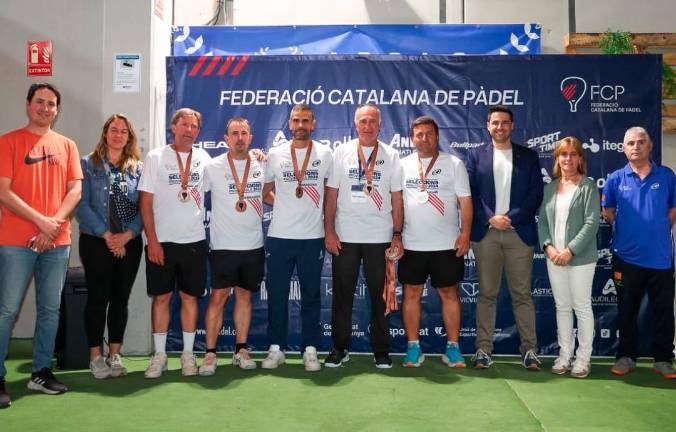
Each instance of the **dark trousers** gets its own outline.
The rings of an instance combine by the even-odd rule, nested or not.
[[[675,329],[674,316],[674,269],[653,269],[637,266],[626,262],[615,255],[613,259],[613,276],[618,295],[618,317],[617,322],[619,333],[619,343],[617,358],[628,357],[635,360],[638,356],[637,343],[637,318],[642,299],[646,291],[649,299],[654,327],[652,346],[652,352],[655,362],[662,361],[670,362],[674,357],[674,333]]]
[[[382,298],[385,281],[385,251],[391,243],[364,244],[340,242],[342,247],[339,255],[332,257],[333,290],[332,311],[332,337],[334,347],[340,349],[348,349],[351,341],[353,301],[360,267],[362,261],[371,304],[370,339],[373,352],[389,352],[389,323],[384,314],[385,304]]]
[[[321,304],[320,289],[321,275],[324,259],[324,238],[299,240],[268,237],[265,245],[267,273],[266,280],[266,287],[268,291],[268,333],[270,344],[280,345],[281,349],[286,349],[288,332],[288,307],[291,279],[295,267],[300,287],[301,301],[301,326],[303,342],[301,353],[309,345],[321,350],[321,333],[320,320]]]
[[[142,240],[140,235],[126,243],[126,254],[122,259],[117,258],[109,251],[103,238],[85,234],[81,234],[79,240],[79,252],[84,269],[88,292],[85,313],[85,327],[89,347],[97,347],[102,345],[105,326],[107,321],[109,343],[122,344],[128,315],[127,307],[130,294],[139,266],[143,248]]]

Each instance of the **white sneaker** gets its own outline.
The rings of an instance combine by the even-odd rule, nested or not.
[[[210,352],[205,354],[203,362],[198,371],[199,376],[211,376],[215,374],[217,365],[217,354]]]
[[[261,365],[262,369],[275,369],[279,366],[285,362],[285,357],[283,351],[281,351],[279,345],[274,344],[270,346],[267,357],[263,361]]]
[[[145,378],[153,379],[158,378],[162,375],[163,371],[167,371],[167,356],[165,352],[156,352],[151,359],[150,364],[145,371]]]
[[[111,369],[107,363],[104,357],[100,355],[89,363],[90,369],[93,376],[98,379],[105,379],[111,377]]]
[[[303,355],[303,360],[304,366],[306,371],[313,372],[318,371],[322,368],[318,358],[316,348],[312,346],[307,346]]]
[[[107,362],[110,367],[111,373],[111,377],[119,377],[127,375],[128,372],[125,366],[123,365],[121,357],[119,354],[115,354],[108,358]]]
[[[243,348],[238,351],[238,352],[233,354],[232,362],[233,366],[236,366],[244,370],[252,370],[257,368],[255,361],[250,358],[249,351]]]
[[[570,358],[564,357],[559,356],[555,361],[552,367],[551,371],[553,374],[562,375],[570,371],[572,367],[572,362]]]
[[[196,376],[198,371],[196,360],[194,353],[190,352],[184,352],[181,356],[181,371],[183,376]]]
[[[578,378],[586,378],[589,374],[591,369],[591,365],[589,362],[581,361],[576,360],[573,365],[571,372],[571,377]]]

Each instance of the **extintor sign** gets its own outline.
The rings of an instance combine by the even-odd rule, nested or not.
[[[51,41],[27,41],[27,76],[52,76],[53,53]]]

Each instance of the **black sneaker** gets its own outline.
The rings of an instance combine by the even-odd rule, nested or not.
[[[374,360],[376,368],[383,369],[390,369],[392,366],[392,362],[388,353],[386,352],[376,352],[378,353],[374,353]]]
[[[27,388],[31,390],[40,391],[44,393],[53,395],[65,393],[68,389],[64,384],[57,380],[49,368],[44,368],[36,372],[33,372],[30,380],[28,383]]]
[[[540,369],[541,363],[533,350],[529,350],[522,356],[522,363],[525,368],[531,371],[539,371]]]
[[[349,352],[345,349],[339,349],[334,347],[324,361],[324,367],[335,368],[340,367],[343,362],[349,361]]]
[[[7,408],[11,406],[11,401],[9,393],[6,391],[5,382],[4,378],[0,378],[0,409],[5,408]]]
[[[487,353],[481,349],[478,349],[475,354],[473,358],[473,367],[476,369],[485,369],[490,368],[493,362],[492,359],[491,354]]]

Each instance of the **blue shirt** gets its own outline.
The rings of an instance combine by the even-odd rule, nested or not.
[[[615,209],[614,233],[612,244],[613,251],[624,261],[642,267],[656,269],[670,269],[673,265],[673,245],[669,213],[672,208],[676,208],[675,175],[671,169],[653,164],[649,173],[643,180],[628,165],[612,173],[608,178],[603,191],[602,207]]]

